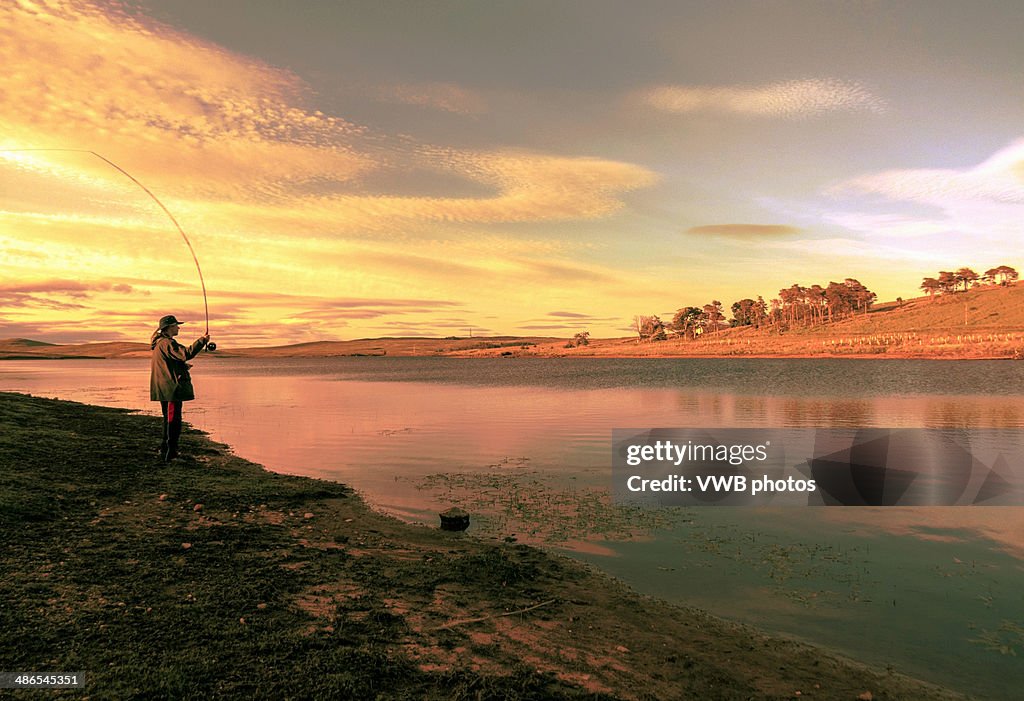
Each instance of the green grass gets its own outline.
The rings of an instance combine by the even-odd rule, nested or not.
[[[0,538],[5,543],[0,559],[0,656],[4,670],[85,672],[90,698],[133,699],[234,698],[420,699],[425,698],[595,698],[550,676],[520,667],[508,675],[487,676],[467,671],[424,673],[394,643],[408,631],[403,618],[389,614],[374,593],[386,577],[376,559],[362,561],[338,549],[307,549],[294,553],[296,525],[247,520],[243,516],[303,509],[326,500],[349,499],[350,491],[340,484],[271,474],[237,460],[233,469],[204,469],[201,457],[221,452],[192,433],[184,436],[184,451],[200,457],[167,467],[156,461],[154,438],[159,439],[159,420],[122,411],[0,393]],[[357,580],[367,593],[337,606],[336,614],[357,611],[366,615],[342,617],[332,633],[317,629],[293,601],[310,587],[340,577]],[[495,591],[505,582],[527,578],[532,572],[498,554],[452,558],[452,566],[429,569],[436,582],[482,571]],[[81,697],[81,690],[67,690],[51,694]],[[39,692],[17,691],[13,697],[37,697]],[[297,561],[304,566],[293,569],[281,565]]]

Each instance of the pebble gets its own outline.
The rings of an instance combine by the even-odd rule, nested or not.
[[[303,516],[304,519],[312,519],[315,515],[311,512],[305,512]]]
[[[183,542],[181,545],[183,549],[189,549],[193,546],[192,545],[191,543]]]
[[[158,498],[159,501],[164,501],[167,499],[168,495],[169,494],[163,493],[165,494],[160,494]]]
[[[871,691],[866,691],[857,697],[859,701],[873,701],[873,695]]]
[[[193,508],[194,511],[197,512],[201,511],[203,509],[203,505],[201,503],[197,503]]]

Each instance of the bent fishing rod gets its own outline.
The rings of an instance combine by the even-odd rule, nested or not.
[[[20,148],[18,149],[0,149],[1,153],[24,152],[58,152],[91,154],[118,171],[142,189],[162,210],[166,214],[180,234],[188,248],[196,267],[200,281],[204,301],[205,323],[205,334],[209,335],[209,314],[206,287],[200,264],[192,245],[185,232],[173,215],[154,193],[123,168],[97,152],[86,149],[56,148]],[[215,351],[217,346],[212,342],[207,342],[206,349],[211,352]]]

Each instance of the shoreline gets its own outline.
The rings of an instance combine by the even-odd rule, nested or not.
[[[816,354],[676,354],[669,353],[649,354],[588,354],[584,353],[564,354],[550,353],[552,354],[529,354],[504,356],[511,359],[529,358],[548,359],[730,359],[734,360],[745,359],[819,359],[882,360],[924,360],[947,361],[1014,360],[1017,358],[1000,355],[961,356],[894,354],[890,355],[882,353]],[[455,354],[439,357],[476,358],[503,357],[499,355],[479,353],[481,354]]]
[[[770,359],[827,360],[842,359],[859,360],[980,361],[999,360],[1003,361],[1024,360],[1024,358],[1005,354],[957,355],[926,354],[849,353],[837,354],[815,353],[772,354],[758,353],[745,354],[707,353],[649,353],[645,354],[607,353],[573,353],[557,352],[513,353],[506,355],[491,351],[461,351],[443,354],[399,355],[336,354],[308,356],[287,356],[283,355],[267,356],[228,352],[218,351],[217,358],[232,359],[289,360],[305,360],[335,358],[444,358],[481,359],[496,358],[513,360],[520,359],[713,359]],[[115,360],[148,360],[150,356],[148,352],[144,354],[125,354],[112,356],[78,355],[47,356],[43,355],[0,355],[0,361]]]
[[[962,699],[967,697],[881,669],[873,669],[819,648],[636,594],[620,583],[577,562],[528,546],[491,541],[409,524],[375,512],[343,484],[271,473],[188,427],[181,447],[190,457],[164,468],[155,458],[152,438],[159,435],[159,419],[134,412],[1,392],[0,478],[9,486],[0,500],[0,530],[5,536],[3,597],[8,601],[0,647],[11,671],[48,669],[85,672],[89,695],[131,697],[274,697],[319,695],[450,698],[459,692],[491,698],[765,698],[849,699]]]

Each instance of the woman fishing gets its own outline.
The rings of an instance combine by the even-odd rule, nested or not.
[[[209,342],[210,336],[208,332],[187,347],[178,344],[173,338],[179,333],[181,322],[172,315],[161,317],[158,329],[151,338],[152,359],[151,364],[151,401],[160,401],[164,419],[163,428],[163,438],[160,450],[164,462],[169,462],[177,457],[179,439],[182,426],[182,412],[183,402],[193,400],[195,396],[187,361],[195,357]]]
[[[210,351],[216,350],[216,344],[210,342],[209,323],[209,308],[204,278],[197,256],[188,237],[176,219],[156,195],[126,170],[104,156],[90,149],[66,148],[16,148],[12,149],[0,149],[0,153],[44,152],[76,153],[92,155],[119,172],[138,186],[155,202],[171,221],[186,244],[197,269],[204,302],[206,332],[189,347],[182,346],[173,339],[179,332],[180,322],[172,315],[161,317],[158,329],[151,338],[152,359],[151,366],[151,401],[160,401],[164,418],[163,435],[160,451],[164,461],[169,462],[177,456],[177,449],[182,423],[182,402],[194,400],[194,393],[187,361],[193,358],[205,347]]]

